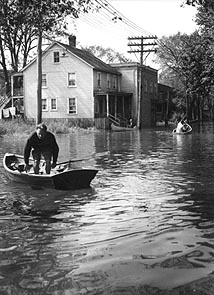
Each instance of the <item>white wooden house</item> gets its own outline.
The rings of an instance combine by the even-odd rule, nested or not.
[[[85,121],[90,125],[98,124],[97,127],[108,128],[109,115],[125,117],[131,117],[130,106],[128,115],[125,105],[131,105],[132,94],[128,93],[123,93],[120,91],[121,77],[121,73],[109,65],[103,62],[87,51],[76,48],[75,36],[71,36],[69,44],[65,44],[58,42],[54,42],[43,52],[42,59],[42,117],[44,120],[49,119],[57,119],[70,120],[76,122]],[[37,61],[35,59],[22,69],[20,74],[13,77],[14,78],[13,85],[18,76],[23,75],[23,97],[24,112],[26,119],[35,120],[37,115]],[[14,98],[17,99],[17,89],[13,87]]]

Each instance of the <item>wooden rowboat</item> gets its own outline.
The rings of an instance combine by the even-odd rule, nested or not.
[[[71,168],[72,161],[69,161],[57,164],[57,166],[53,169],[52,169],[50,174],[46,174],[42,171],[38,174],[34,174],[33,167],[33,159],[29,159],[29,163],[32,168],[26,173],[25,168],[24,160],[23,156],[13,154],[5,153],[3,160],[3,165],[7,175],[10,180],[30,185],[31,186],[45,187],[64,190],[79,189],[90,187],[91,182],[97,174],[98,170],[94,169],[86,168]]]
[[[176,128],[174,129],[173,130],[173,134],[177,134],[175,135],[179,134],[177,135],[181,134],[179,135],[186,134],[187,134],[191,132],[192,131],[192,127],[187,123],[185,123],[185,127],[186,127],[185,131],[181,132],[176,132]]]
[[[124,127],[116,125],[112,123],[111,126],[111,130],[114,131],[131,131],[136,130],[136,126],[132,127]]]

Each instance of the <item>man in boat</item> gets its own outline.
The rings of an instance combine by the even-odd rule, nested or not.
[[[51,168],[55,168],[56,166],[59,150],[59,148],[54,135],[51,132],[47,131],[47,126],[43,123],[41,123],[36,126],[36,130],[28,139],[24,149],[24,158],[26,167],[26,171],[28,171],[30,167],[29,164],[29,159],[31,151],[32,151],[32,155],[34,160],[34,173],[37,174],[39,173],[39,169],[40,163],[41,158],[44,158],[46,166],[45,165],[45,170],[47,174],[50,174]],[[51,164],[51,160],[52,158],[52,162]]]

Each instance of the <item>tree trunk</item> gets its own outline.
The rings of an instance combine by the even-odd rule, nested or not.
[[[6,90],[6,94],[10,93],[10,83],[7,69],[5,55],[4,56],[4,51],[2,42],[1,33],[0,36],[0,50],[1,60],[2,58],[1,64],[3,69],[5,82]]]
[[[37,54],[37,121],[36,119],[37,124],[41,123],[42,121],[42,34],[40,30],[38,36]]]

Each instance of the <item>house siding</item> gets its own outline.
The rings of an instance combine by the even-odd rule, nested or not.
[[[94,70],[94,79],[93,83],[94,91],[97,92],[101,91],[104,92],[116,92],[120,91],[121,79],[120,75],[118,75],[110,73],[102,72],[98,70]],[[99,72],[100,74],[100,86],[98,85],[98,81],[97,76]],[[114,84],[114,78],[116,78],[116,82],[117,80],[115,87],[113,86]],[[108,87],[108,78],[110,80],[110,84]]]
[[[137,114],[137,99],[136,99],[138,96],[138,82],[137,84],[138,78],[138,72],[136,68],[126,68],[121,70],[122,76],[123,77],[121,80],[121,91],[126,92],[132,93],[133,94],[132,107],[132,117],[136,119],[135,120],[136,122]]]
[[[155,125],[155,116],[154,112],[153,107],[154,102],[157,100],[157,71],[150,68],[144,67],[143,71],[142,84],[142,93],[143,100],[142,98],[141,118],[141,125],[144,127],[149,127]],[[147,89],[145,86],[147,83]]]
[[[47,99],[48,105],[47,111],[42,111],[42,118],[63,118],[67,119],[72,118],[76,119],[79,118],[94,118],[94,110],[93,106],[94,102],[93,93],[93,68],[72,54],[67,52],[65,57],[61,57],[62,48],[56,44],[43,56],[42,65],[42,73],[47,75],[47,87],[42,89],[42,98]],[[37,65],[35,61],[32,65],[25,69],[24,73],[25,97],[25,109],[27,118],[32,119],[36,118],[37,108],[37,78],[36,74],[37,72],[36,67]],[[68,97],[73,98],[74,96],[77,100],[77,114],[68,114]],[[76,87],[68,87],[68,72],[76,72]],[[60,51],[60,63],[56,64],[53,63],[53,51]],[[50,110],[50,98],[57,98],[57,110]]]
[[[153,114],[153,109],[152,105],[153,101],[157,99],[157,71],[149,67],[143,66],[142,81],[142,93],[141,106],[140,123],[141,127],[149,127],[153,125],[155,118]],[[132,110],[132,117],[136,123],[137,119],[138,110],[139,88],[139,72],[141,68],[140,64],[133,63],[128,64],[111,64],[111,66],[116,68],[122,75],[121,84],[121,91],[133,93]]]

